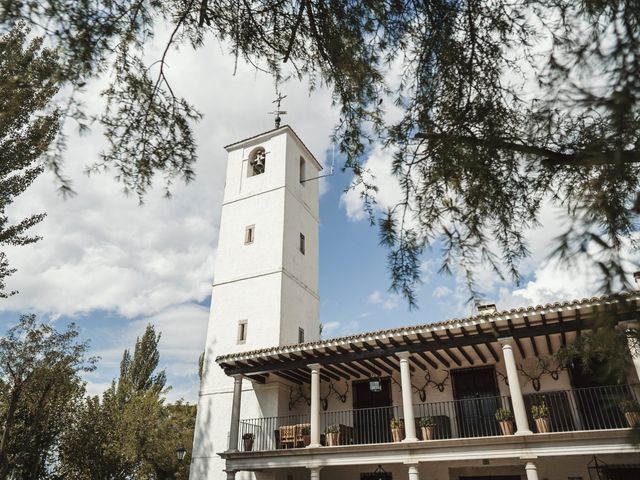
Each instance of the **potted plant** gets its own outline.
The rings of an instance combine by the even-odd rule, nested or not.
[[[326,430],[326,436],[327,446],[336,446],[340,445],[340,430],[339,425],[329,425]]]
[[[640,426],[640,404],[636,401],[632,399],[626,399],[619,402],[619,407],[626,419],[629,426],[632,428]]]
[[[310,425],[308,424],[304,424],[300,427],[301,429],[301,434],[303,442],[305,447],[309,445],[311,443],[310,440]]]
[[[392,435],[393,442],[400,442],[403,440],[405,432],[404,431],[404,422],[400,419],[392,418],[390,422],[390,426]]]
[[[426,416],[419,419],[419,424],[421,431],[423,440],[432,440],[434,432],[436,426],[434,418],[430,416]]]
[[[542,403],[538,405],[533,405],[531,408],[531,412],[536,424],[536,426],[538,433],[547,433],[551,431],[550,424],[549,416],[549,412],[546,404]]]
[[[498,408],[495,413],[496,420],[500,423],[500,425],[503,435],[513,435],[514,431],[513,420],[513,413],[509,409],[503,408]]]
[[[252,451],[252,449],[254,441],[254,434],[252,433],[244,433],[242,436],[244,451]]]

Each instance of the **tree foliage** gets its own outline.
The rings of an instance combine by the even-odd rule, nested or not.
[[[29,38],[29,29],[22,25],[17,25],[0,38],[0,247],[11,245],[25,245],[37,241],[40,237],[28,235],[27,230],[44,219],[44,214],[33,214],[14,223],[10,220],[6,210],[17,196],[23,193],[43,170],[41,159],[55,138],[60,126],[59,112],[51,111],[50,104],[59,87],[57,76],[58,67],[56,54],[51,50],[42,48],[43,38]],[[0,299],[14,294],[5,290],[5,278],[15,271],[10,268],[6,254],[0,250]]]
[[[173,405],[165,405],[164,400],[166,377],[164,371],[158,371],[159,358],[158,345],[160,337],[149,324],[141,338],[137,339],[133,355],[126,349],[123,355],[119,377],[103,395],[89,398],[79,408],[69,428],[64,434],[61,449],[59,475],[63,478],[82,480],[97,479],[124,480],[131,478],[142,479],[165,480],[188,477],[188,467],[190,455],[181,463],[176,459],[175,449],[183,446],[190,451],[195,423],[195,407],[179,402]]]
[[[178,176],[192,179],[195,147],[191,128],[199,113],[173,91],[164,71],[171,46],[206,47],[209,36],[224,41],[233,55],[273,74],[279,83],[292,78],[308,78],[312,89],[320,83],[329,86],[341,116],[334,134],[370,209],[376,182],[367,177],[362,164],[371,141],[383,142],[394,155],[393,168],[404,196],[379,222],[382,243],[388,247],[392,286],[413,304],[421,254],[430,246],[443,247],[442,271],[461,270],[475,293],[474,271],[481,262],[490,266],[497,275],[518,281],[520,261],[528,255],[525,230],[539,222],[541,207],[548,203],[564,207],[573,221],[558,237],[556,256],[564,261],[586,258],[601,271],[602,289],[607,292],[626,285],[625,251],[636,249],[638,197],[640,66],[640,9],[637,0],[533,0],[326,1],[322,0],[133,0],[16,2],[0,1],[0,26],[25,18],[42,29],[60,47],[64,80],[78,90],[91,78],[113,70],[109,87],[103,92],[108,108],[97,118],[105,126],[110,145],[96,168],[114,168],[125,188],[143,196],[157,172],[171,181]],[[144,47],[160,25],[170,25],[169,40],[161,58],[153,65],[145,64]],[[82,121],[82,113],[73,107],[69,113]],[[390,109],[398,109],[400,116],[387,114]]]
[[[87,344],[77,341],[78,330],[72,323],[63,333],[46,324],[38,324],[35,315],[24,315],[16,326],[12,327],[0,341],[0,415],[2,427],[0,441],[0,479],[15,478],[47,478],[53,464],[61,433],[72,419],[76,406],[84,396],[84,384],[80,375],[94,368],[94,359],[86,357]]]

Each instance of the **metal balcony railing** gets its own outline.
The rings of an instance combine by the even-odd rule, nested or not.
[[[619,407],[621,401],[627,399],[638,401],[640,397],[640,385],[618,385],[543,392],[524,395],[531,431],[540,431],[557,432],[627,428],[629,422]],[[513,410],[509,396],[482,396],[467,399],[425,403],[414,405],[416,431],[419,439],[424,440],[420,419],[428,417],[433,427],[430,433],[432,440],[498,436],[504,433],[494,415],[498,407]],[[321,412],[320,418],[321,440],[322,445],[360,445],[392,442],[404,437],[404,432],[393,432],[391,428],[392,418],[404,421],[401,405],[387,407]],[[310,416],[306,414],[277,417],[270,417],[242,420],[240,426],[239,451],[261,451],[305,447],[310,442]],[[544,405],[548,412],[546,425],[537,423],[531,413],[532,406]]]

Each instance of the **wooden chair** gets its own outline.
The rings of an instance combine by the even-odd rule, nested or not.
[[[296,425],[286,425],[279,428],[280,447],[284,449],[290,448],[294,448],[296,445]]]

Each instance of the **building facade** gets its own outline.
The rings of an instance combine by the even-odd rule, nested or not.
[[[640,478],[640,449],[629,440],[630,426],[640,422],[640,358],[630,356],[624,381],[607,375],[598,365],[559,365],[554,355],[586,332],[592,320],[615,312],[615,329],[638,329],[638,294],[596,298],[503,311],[487,305],[474,317],[324,340],[318,339],[318,182],[304,181],[317,176],[321,167],[288,126],[228,146],[229,159],[213,297],[190,478],[241,480],[387,480],[400,479],[421,480],[566,480],[591,479],[628,480]]]

